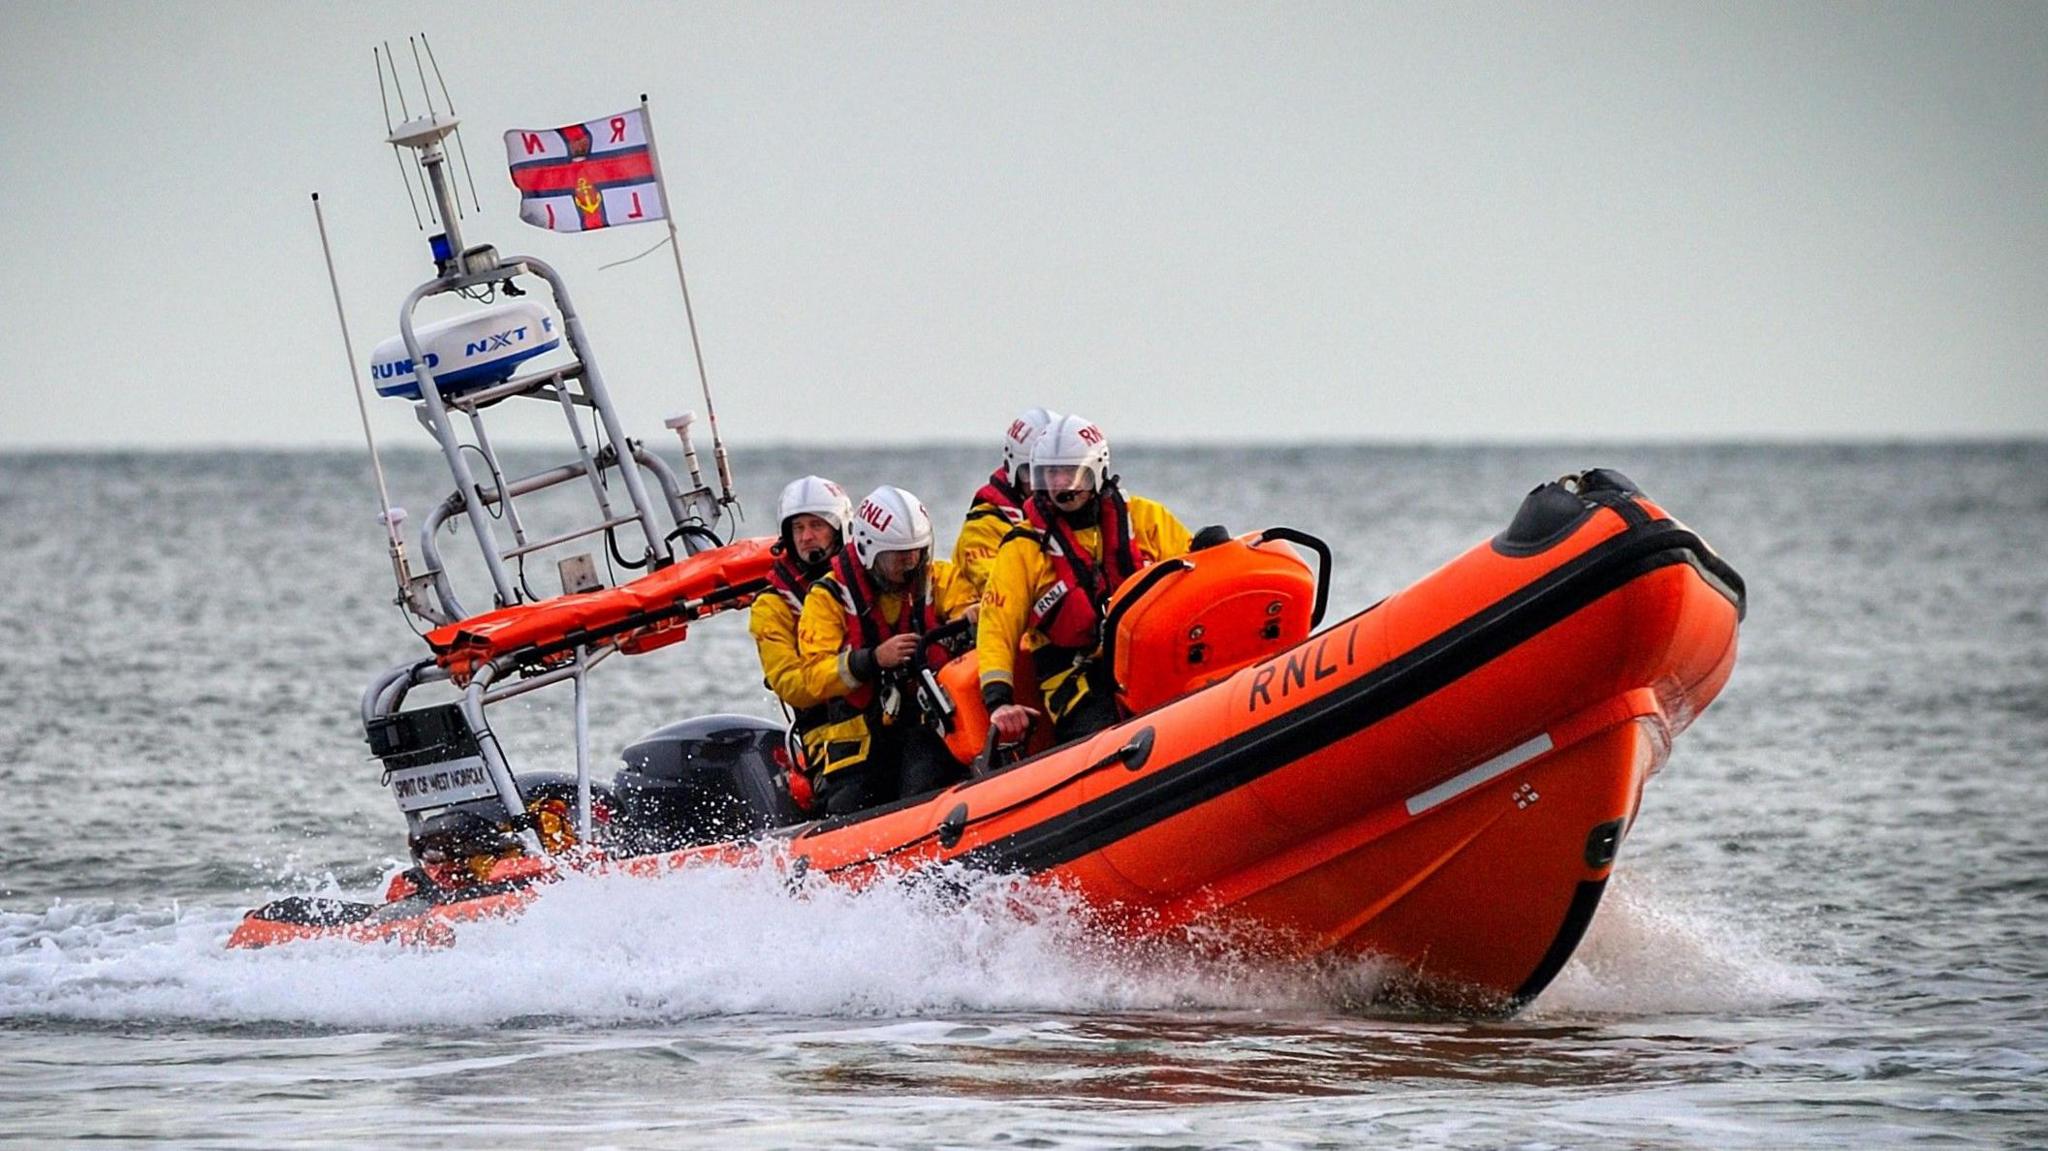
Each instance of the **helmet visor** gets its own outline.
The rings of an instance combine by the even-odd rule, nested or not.
[[[909,581],[926,562],[929,554],[928,549],[918,548],[906,550],[882,552],[876,555],[872,570],[883,582],[893,585],[901,585]]]
[[[1030,468],[1029,480],[1034,490],[1056,495],[1066,492],[1092,493],[1100,490],[1101,482],[1100,468],[1091,464],[1074,464],[1044,463]]]

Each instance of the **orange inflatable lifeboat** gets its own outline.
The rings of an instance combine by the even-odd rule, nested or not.
[[[769,831],[770,860],[850,884],[939,863],[1041,876],[1083,896],[1112,931],[1216,941],[1274,960],[1373,955],[1403,964],[1426,996],[1478,1009],[1510,1009],[1543,990],[1585,932],[1641,803],[1645,783],[1731,674],[1745,593],[1741,578],[1701,539],[1615,473],[1597,469],[1536,488],[1505,531],[1367,610],[1318,631],[1330,574],[1327,550],[1303,534],[1278,529],[1228,542],[1142,572],[1113,603],[1107,649],[1129,717],[1115,727],[947,789],[863,813]],[[506,881],[400,908],[351,905],[314,924],[253,912],[231,943],[254,945],[313,934],[425,938],[483,906],[505,911],[532,897],[532,882]],[[753,858],[761,841],[741,839],[602,864],[639,869]],[[969,679],[949,665],[946,680],[961,708],[956,753],[974,745],[976,699]],[[1313,573],[1292,545],[1320,552]]]

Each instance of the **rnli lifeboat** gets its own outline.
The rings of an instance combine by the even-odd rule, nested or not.
[[[1107,731],[1003,765],[990,743],[969,657],[946,665],[932,686],[950,702],[947,741],[971,772],[962,784],[848,817],[809,821],[789,795],[790,753],[781,728],[753,717],[711,716],[670,726],[633,745],[611,786],[577,786],[565,775],[505,778],[479,707],[400,708],[409,680],[374,684],[364,706],[371,737],[408,819],[418,863],[378,904],[291,898],[248,913],[228,943],[251,948],[311,937],[449,943],[466,919],[517,912],[566,866],[644,871],[731,863],[785,867],[806,880],[859,885],[940,866],[1029,875],[1080,895],[1106,930],[1134,937],[1218,941],[1277,962],[1369,955],[1399,964],[1428,999],[1510,1010],[1548,985],[1583,936],[1641,807],[1645,783],[1730,677],[1745,600],[1743,581],[1704,541],[1615,472],[1596,469],[1536,487],[1506,528],[1397,594],[1326,627],[1330,552],[1306,533],[1273,528],[1150,567],[1120,590],[1107,619],[1105,649],[1127,718]],[[631,652],[680,639],[691,622],[745,604],[764,587],[768,541],[750,540],[706,551],[630,584],[487,614],[430,632],[434,672],[481,700],[494,674],[569,675],[594,647]]]
[[[731,538],[738,506],[694,324],[689,325],[711,440],[711,475],[700,465],[689,411],[670,417],[683,469],[625,430],[565,281],[546,261],[466,240],[445,140],[459,123],[427,100],[428,115],[393,126],[379,146],[410,151],[431,194],[433,276],[410,292],[371,366],[379,395],[408,404],[439,450],[454,486],[420,525],[414,563],[363,411],[396,597],[429,648],[374,677],[362,699],[363,730],[406,825],[411,863],[375,902],[286,897],[246,914],[227,942],[245,949],[312,938],[456,944],[470,920],[519,913],[568,870],[645,872],[727,865],[785,868],[796,893],[815,883],[866,885],[905,875],[1018,874],[1078,895],[1106,933],[1244,952],[1279,964],[1372,956],[1403,967],[1422,996],[1480,1010],[1511,1009],[1544,989],[1583,935],[1640,808],[1645,783],[1730,676],[1745,599],[1742,580],[1707,545],[1616,472],[1594,469],[1536,487],[1504,530],[1385,601],[1325,627],[1332,553],[1310,534],[1280,527],[1220,541],[1145,569],[1119,589],[1104,620],[1103,651],[1124,720],[1095,735],[1055,748],[1042,731],[1010,759],[993,742],[970,655],[908,681],[965,769],[961,784],[844,818],[808,818],[801,753],[783,726],[752,716],[683,719],[635,741],[610,781],[595,779],[586,716],[597,665],[671,645],[767,592],[772,540]],[[521,771],[509,758],[491,709],[534,690],[574,692],[574,771]],[[505,406],[555,411],[565,424],[558,463],[516,476],[483,428]],[[488,583],[461,587],[439,551],[446,530],[466,521]],[[589,502],[566,522],[553,514],[577,491]],[[423,323],[425,302],[457,314]]]

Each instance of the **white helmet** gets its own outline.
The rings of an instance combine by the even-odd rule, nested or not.
[[[1096,424],[1081,415],[1066,415],[1048,426],[1038,438],[1031,452],[1031,476],[1034,489],[1043,490],[1045,486],[1041,481],[1051,468],[1078,468],[1081,473],[1070,486],[1100,492],[1109,479],[1110,455],[1107,437]]]
[[[809,475],[793,481],[784,488],[780,496],[778,523],[785,532],[792,518],[801,514],[812,514],[822,518],[840,532],[843,540],[850,526],[852,507],[849,498],[839,484],[815,475]]]
[[[1030,466],[1032,449],[1042,433],[1047,427],[1060,421],[1061,415],[1044,407],[1033,407],[1022,412],[1009,426],[1005,434],[1003,454],[1005,475],[1012,485],[1022,484],[1022,470]]]
[[[933,541],[932,522],[924,504],[913,494],[901,488],[884,485],[867,494],[854,515],[851,537],[857,560],[871,570],[880,554],[931,548]]]

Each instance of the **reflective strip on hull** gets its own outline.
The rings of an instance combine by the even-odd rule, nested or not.
[[[1548,733],[1544,733],[1408,799],[1405,807],[1412,817],[1491,780],[1553,749],[1553,743]]]

